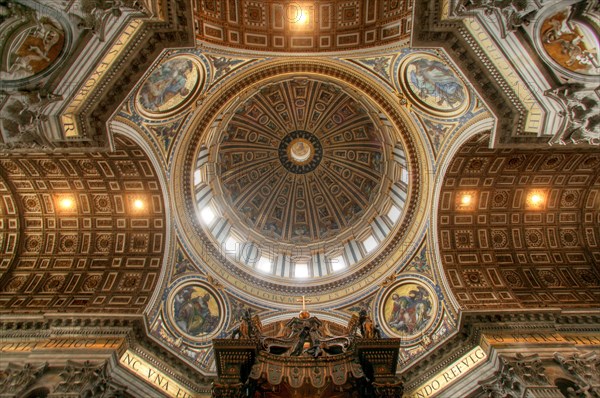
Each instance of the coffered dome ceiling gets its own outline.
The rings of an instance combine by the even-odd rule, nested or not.
[[[224,193],[220,202],[227,215],[236,221],[249,236],[265,241],[299,244],[310,244],[341,235],[360,224],[361,219],[379,202],[382,177],[389,167],[386,161],[390,155],[390,144],[386,145],[380,126],[376,125],[364,104],[354,99],[337,85],[315,79],[291,79],[275,83],[263,89],[239,106],[226,126],[218,149],[217,166],[219,187]]]
[[[218,100],[205,106],[190,128],[190,135],[177,146],[186,153],[174,156],[183,162],[181,167],[174,165],[174,181],[189,181],[189,191],[183,193],[185,214],[180,213],[184,236],[207,264],[230,282],[264,298],[256,288],[287,295],[341,288],[373,273],[382,274],[404,254],[397,246],[412,232],[415,205],[418,199],[419,165],[411,135],[402,116],[381,93],[342,69],[305,62],[273,64],[252,75],[242,76],[221,90]]]

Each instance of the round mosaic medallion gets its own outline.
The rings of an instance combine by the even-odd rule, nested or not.
[[[429,287],[424,284],[414,281],[405,281],[394,286],[384,295],[381,316],[383,326],[389,334],[411,339],[420,335],[431,326],[436,317],[438,305],[436,296]]]
[[[219,332],[223,324],[224,318],[224,304],[216,292],[207,285],[199,281],[187,281],[173,289],[168,300],[167,309],[171,323],[178,332],[184,336],[192,340],[204,342],[213,337]]]
[[[200,65],[192,58],[183,56],[179,56],[166,61],[157,67],[147,79],[145,80],[137,94],[137,106],[140,112],[150,117],[164,116],[175,113],[180,110],[182,106],[190,100],[202,85],[204,81],[204,72]]]
[[[431,54],[420,53],[409,57],[400,68],[400,80],[403,91],[407,93],[412,103],[427,112],[432,114],[449,116],[461,114],[467,109],[469,102],[468,90],[463,82],[447,63]]]
[[[281,164],[289,171],[295,174],[305,174],[315,169],[319,164],[323,156],[323,149],[320,142],[317,137],[309,132],[299,130],[290,133],[283,138],[279,146],[278,153]]]

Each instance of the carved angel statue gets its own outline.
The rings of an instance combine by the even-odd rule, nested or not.
[[[358,335],[363,338],[373,339],[372,338],[380,337],[381,335],[379,328],[375,325],[371,317],[366,310],[362,309],[358,314],[354,314],[350,320],[348,324],[347,331],[348,336],[354,336]]]
[[[346,332],[348,336],[354,336],[359,329],[360,325],[359,316],[358,314],[353,314],[350,320],[349,320]]]
[[[42,122],[48,118],[43,112],[46,106],[52,102],[61,98],[52,94],[43,95],[38,92],[36,93],[21,91],[10,93],[0,93],[10,96],[0,114],[0,129],[4,142],[7,146],[18,147],[23,146],[45,148],[49,146],[48,140],[40,129]]]
[[[364,309],[359,312],[360,329],[362,337],[370,339],[375,337],[375,326],[373,321],[369,314]]]
[[[292,330],[288,327],[286,322],[281,320],[278,324],[278,330],[276,334],[275,335],[276,338],[283,338],[290,337]]]
[[[506,36],[506,31],[515,31],[518,27],[529,24],[537,12],[537,4],[532,0],[460,0],[457,5],[455,11],[458,15],[462,15],[479,10],[483,10],[484,14],[489,16],[496,15],[500,18],[501,27],[503,28],[503,32],[502,37]]]
[[[123,11],[127,9],[139,11],[144,13],[149,16],[153,16],[145,2],[142,0],[82,0],[82,10],[84,15],[79,25],[81,29],[89,29],[93,34],[97,35],[100,41],[104,41],[105,37],[105,31],[107,24],[111,17],[118,18],[122,15]]]
[[[261,336],[262,330],[262,324],[258,315],[258,314],[252,316],[251,309],[247,308],[243,310],[242,317],[238,326],[232,330],[232,338],[239,338],[244,339],[257,338]]]
[[[566,118],[567,122],[563,130],[555,134],[552,143],[566,144],[570,142],[574,144],[585,143],[593,145],[600,145],[600,87],[595,89],[589,89],[581,85],[573,83],[574,84],[566,84],[546,93],[560,101],[565,109],[563,114]]]
[[[325,337],[333,337],[333,334],[330,329],[330,322],[328,321],[323,321],[323,325],[321,334]]]
[[[278,326],[278,330],[274,337],[268,336],[261,336],[261,341],[262,349],[272,354],[286,356],[311,356],[315,358],[322,356],[338,355],[346,352],[351,343],[351,338],[348,336],[336,336],[332,335],[327,321],[321,321],[315,317],[303,318],[295,317],[286,322],[280,322]]]

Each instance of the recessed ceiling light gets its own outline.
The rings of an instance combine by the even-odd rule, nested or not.
[[[134,209],[139,210],[140,210],[144,209],[145,205],[144,201],[140,199],[136,199],[133,201],[133,205]]]
[[[297,23],[302,24],[307,24],[308,22],[308,13],[307,11],[302,9],[300,7],[297,15]]]
[[[531,206],[537,206],[541,205],[544,200],[544,198],[542,194],[538,192],[533,192],[529,194],[528,201]]]
[[[69,210],[74,208],[75,202],[73,198],[69,196],[67,197],[63,197],[59,202],[60,208],[63,210]]]

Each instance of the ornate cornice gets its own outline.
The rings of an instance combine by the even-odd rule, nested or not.
[[[503,80],[491,62],[459,21],[441,21],[439,17],[440,11],[440,2],[423,1],[425,2],[416,2],[414,12],[415,23],[411,45],[415,47],[421,46],[425,47],[430,46],[442,47],[467,77],[475,89],[485,100],[489,108],[499,120],[495,131],[511,132],[510,136],[515,135],[523,128],[523,114],[524,110],[513,95],[511,99],[511,91],[507,82]]]
[[[524,2],[507,2],[497,5],[490,5],[485,2],[469,2],[457,1],[439,2],[429,1],[415,3],[415,22],[411,46],[432,46],[444,48],[486,102],[498,120],[498,124],[493,134],[493,147],[545,147],[556,143],[574,145],[598,145],[598,131],[588,114],[594,114],[598,105],[597,83],[589,82],[589,76],[575,73],[568,77],[548,63],[541,52],[537,30],[550,11],[573,6],[574,19],[581,20],[586,8],[582,5],[576,7],[573,2],[561,5],[557,2],[540,2],[533,0]],[[562,88],[565,81],[572,83],[581,81],[585,86],[583,90],[569,88],[568,100],[552,94]],[[589,97],[580,100],[585,93]]]
[[[441,346],[434,346],[429,349],[429,354],[425,356],[416,364],[405,370],[398,369],[406,383],[406,387],[409,391],[423,381],[444,369],[481,342],[482,334],[489,333],[517,333],[522,337],[560,332],[600,332],[600,312],[596,311],[575,314],[556,309],[532,311],[478,312],[462,312],[459,331]],[[581,324],[585,325],[582,329]]]
[[[52,315],[32,317],[14,317],[4,316],[0,322],[0,341],[16,341],[25,339],[41,341],[50,338],[54,339],[59,342],[71,339],[96,339],[100,338],[119,339],[125,343],[114,350],[117,356],[121,355],[124,350],[128,347],[149,363],[179,382],[195,391],[207,390],[212,378],[203,376],[185,362],[149,337],[143,317],[139,316],[132,317],[112,316],[82,316],[76,313],[70,316]],[[65,346],[62,350],[68,350],[70,346]],[[69,356],[65,356],[62,360],[66,360]]]

